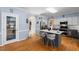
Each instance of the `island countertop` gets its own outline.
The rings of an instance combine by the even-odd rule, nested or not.
[[[44,29],[46,30],[40,30],[42,33],[42,31],[45,32],[56,34],[61,34],[62,32],[63,31],[51,30]]]

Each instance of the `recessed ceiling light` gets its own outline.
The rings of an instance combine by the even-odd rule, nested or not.
[[[46,10],[52,13],[55,13],[59,11],[54,8],[46,8]]]

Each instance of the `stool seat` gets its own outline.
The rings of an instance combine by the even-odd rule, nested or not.
[[[51,40],[54,40],[55,38],[55,34],[48,34],[47,37],[48,38]]]

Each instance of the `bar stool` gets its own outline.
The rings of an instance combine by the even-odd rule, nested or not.
[[[45,43],[46,41],[46,33],[44,32],[43,31],[40,35],[42,39],[43,44],[47,44]]]
[[[47,37],[47,47],[49,44],[50,43],[52,47],[55,47],[55,41],[54,43],[55,37],[57,35],[53,34],[49,34],[48,32]]]

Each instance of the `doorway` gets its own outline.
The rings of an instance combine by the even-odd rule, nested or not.
[[[29,37],[33,36],[36,32],[36,20],[35,16],[32,16],[28,18],[29,22]]]

